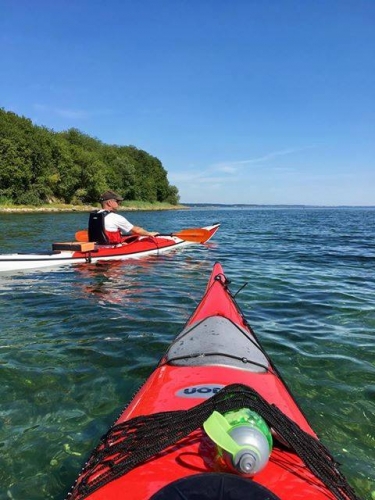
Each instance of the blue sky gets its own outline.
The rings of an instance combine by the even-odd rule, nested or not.
[[[0,0],[0,107],[28,117],[35,123],[59,131],[74,127],[109,144],[133,145],[159,158],[167,171],[170,183],[178,187],[183,202],[339,205],[375,205],[375,0],[73,0]]]

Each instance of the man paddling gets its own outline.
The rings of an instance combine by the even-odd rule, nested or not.
[[[160,234],[157,232],[151,232],[139,226],[134,225],[124,217],[116,213],[120,204],[124,200],[121,196],[114,192],[109,190],[102,194],[99,200],[103,209],[90,214],[89,225],[89,237],[90,241],[96,241],[102,244],[116,244],[121,243],[128,237],[125,235],[154,236]]]

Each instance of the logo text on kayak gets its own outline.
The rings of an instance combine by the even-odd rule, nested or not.
[[[222,389],[225,385],[217,384],[202,384],[200,385],[195,385],[186,387],[176,392],[176,396],[180,397],[189,398],[210,398]]]

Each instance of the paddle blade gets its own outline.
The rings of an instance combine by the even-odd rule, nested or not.
[[[203,243],[208,240],[210,236],[210,232],[206,229],[198,228],[195,229],[194,228],[190,229],[185,229],[180,231],[176,233],[172,233],[172,235],[179,238],[183,240],[200,243]]]
[[[86,230],[80,230],[75,233],[75,237],[76,241],[83,242],[89,242],[88,233],[88,231]]]

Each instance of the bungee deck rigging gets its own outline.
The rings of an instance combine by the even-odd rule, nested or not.
[[[246,407],[256,411],[269,422],[273,430],[290,449],[296,452],[313,474],[315,474],[335,496],[339,500],[359,500],[354,491],[349,485],[339,469],[338,465],[326,447],[316,438],[305,432],[274,405],[270,405],[258,393],[247,386],[239,384],[234,384],[221,389],[218,393],[192,409],[159,413],[132,419],[116,425],[103,436],[84,468],[76,487],[68,498],[82,500],[95,491],[124,474],[174,445],[201,427],[205,421],[213,411],[225,412],[238,408]]]

